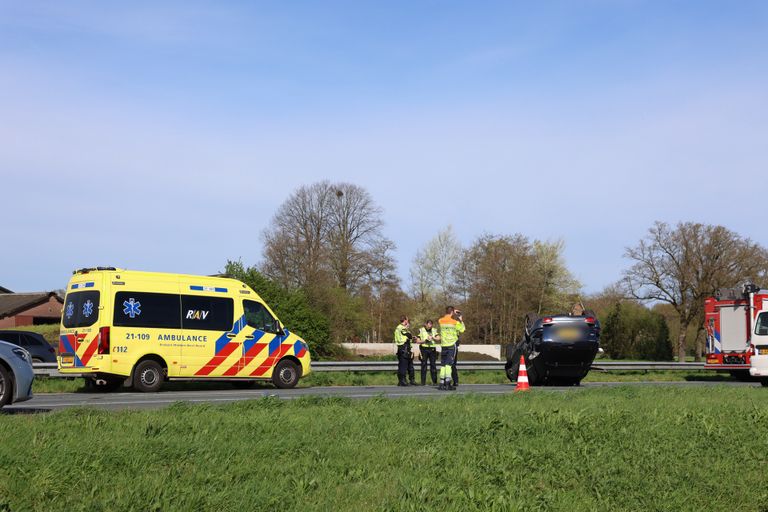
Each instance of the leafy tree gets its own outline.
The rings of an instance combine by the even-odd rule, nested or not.
[[[564,249],[564,243],[561,239],[553,243],[548,242],[534,241],[533,246],[533,253],[534,273],[538,282],[539,298],[536,310],[539,315],[546,311],[556,311],[567,310],[572,302],[572,296],[578,295],[581,285],[573,276],[567,268],[563,260],[562,254]]]
[[[567,269],[562,259],[563,244],[559,242],[553,244],[539,241],[532,241],[520,234],[512,236],[483,235],[465,252],[461,261],[455,268],[454,282],[460,285],[457,295],[463,298],[465,316],[468,322],[467,338],[479,343],[508,343],[520,335],[526,312],[552,313],[566,311],[574,294],[578,293],[579,285]]]
[[[463,250],[453,231],[453,227],[449,226],[438,232],[436,236],[429,240],[422,249],[418,251],[412,265],[411,274],[413,290],[419,300],[441,304],[453,303],[455,288],[453,281],[453,277],[461,260]]]

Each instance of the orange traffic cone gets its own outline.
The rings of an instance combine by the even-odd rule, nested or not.
[[[525,361],[523,356],[521,355],[515,390],[516,391],[526,391],[530,389]]]

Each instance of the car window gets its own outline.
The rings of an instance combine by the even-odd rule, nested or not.
[[[8,332],[6,333],[0,333],[0,340],[1,340],[18,345],[20,344],[20,337],[19,333],[12,333]]]
[[[35,336],[27,334],[21,334],[21,340],[23,344],[22,346],[27,346],[31,347],[38,346],[36,347],[43,346],[43,342]]]
[[[264,332],[272,333],[276,333],[275,324],[275,320],[263,304],[249,300],[244,300],[243,303],[244,311],[247,325]]]

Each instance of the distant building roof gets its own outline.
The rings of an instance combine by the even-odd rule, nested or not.
[[[13,293],[12,291],[4,287],[0,286],[0,293]]]
[[[55,297],[59,302],[63,303],[63,299],[55,292],[38,292],[36,293],[4,293],[0,294],[0,319],[15,315],[26,310],[48,302],[51,297]]]

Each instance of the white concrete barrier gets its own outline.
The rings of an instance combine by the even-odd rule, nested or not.
[[[396,347],[394,343],[342,343],[343,347],[356,355],[363,356],[373,356],[392,355],[396,353]],[[460,345],[460,353],[464,354],[469,353],[476,353],[486,355],[496,360],[501,360],[501,345],[493,345],[463,344]],[[414,348],[414,352],[418,355],[418,349]],[[441,347],[437,347],[439,352]]]

